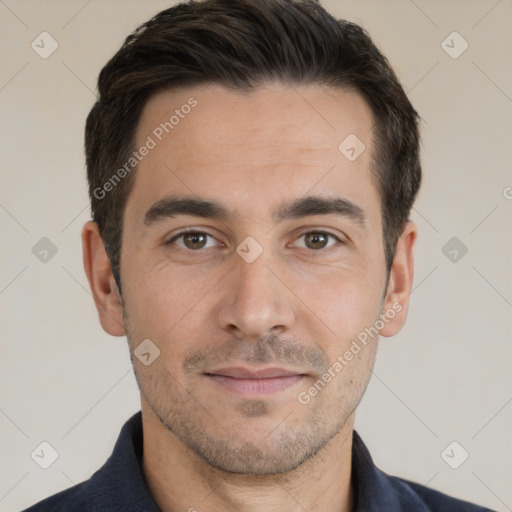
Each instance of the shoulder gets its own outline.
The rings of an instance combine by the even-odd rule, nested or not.
[[[466,501],[449,496],[441,492],[409,480],[388,474],[380,469],[375,465],[367,448],[358,433],[354,429],[353,434],[352,467],[352,476],[354,484],[356,501],[357,505],[356,510],[388,512],[494,512],[487,508],[476,505]]]
[[[51,496],[27,508],[22,512],[79,512],[94,511],[111,512],[115,510],[157,510],[146,487],[140,464],[142,453],[142,421],[140,411],[127,420],[122,428],[112,453],[103,465],[91,475],[89,479],[79,484]]]
[[[82,483],[62,491],[35,504],[24,510],[23,512],[55,512],[59,511],[74,512],[86,512],[87,508],[86,501],[86,491],[85,489],[87,482]]]
[[[426,512],[494,512],[490,509],[476,505],[469,502],[452,497],[441,492],[412,481],[393,476],[387,476],[391,485],[394,487],[403,504],[403,510],[422,510]],[[422,506],[424,508],[415,508]]]

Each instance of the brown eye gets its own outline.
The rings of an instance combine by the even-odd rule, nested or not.
[[[187,250],[198,251],[198,250],[211,248],[220,245],[213,236],[205,232],[189,230],[178,234],[166,243],[166,245],[175,245],[182,249]]]
[[[328,232],[322,231],[312,231],[302,234],[293,244],[303,249],[307,249],[319,251],[324,249],[328,249],[332,246],[337,244],[344,245],[344,242],[339,238],[333,234]]]
[[[185,246],[190,249],[200,249],[204,248],[207,243],[209,236],[204,233],[194,232],[183,235],[183,242]]]
[[[304,241],[307,248],[314,249],[322,249],[326,247],[329,241],[329,235],[325,233],[320,233],[312,232],[304,235]]]

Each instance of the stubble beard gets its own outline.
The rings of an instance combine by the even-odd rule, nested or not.
[[[164,427],[183,445],[211,467],[224,472],[248,475],[282,475],[309,463],[342,431],[347,421],[353,414],[367,387],[375,359],[375,348],[368,348],[368,354],[360,367],[346,368],[337,377],[339,395],[331,391],[321,392],[307,405],[292,403],[288,411],[281,410],[273,428],[258,441],[254,442],[249,422],[266,416],[275,411],[266,400],[240,400],[233,412],[239,423],[245,421],[245,432],[227,428],[207,410],[211,404],[202,404],[194,395],[193,385],[189,381],[184,387],[161,365],[153,363],[150,367],[141,366],[140,374],[133,359],[132,333],[126,307],[122,308],[130,351],[130,355],[141,396]],[[275,359],[277,341],[278,353],[288,352],[288,359],[315,360],[319,370],[325,371],[328,361],[325,355],[313,354],[305,355],[294,351],[293,346],[287,346],[275,336],[247,344],[253,361],[266,362]],[[304,406],[309,409],[305,419],[298,423],[292,421],[298,409],[302,415]],[[197,362],[198,358],[192,355],[187,360]]]

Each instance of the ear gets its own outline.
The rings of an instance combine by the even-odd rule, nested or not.
[[[90,221],[83,226],[81,235],[82,239],[83,257],[84,267],[99,316],[102,327],[106,332],[114,336],[122,336],[126,334],[123,316],[122,301],[114,278],[112,272],[110,261],[105,250],[104,246],[97,223]]]
[[[413,252],[414,246],[417,236],[417,227],[414,222],[408,221],[405,226],[403,232],[398,240],[385,297],[383,313],[388,319],[379,335],[388,337],[397,334],[404,325],[407,315],[409,303],[409,298],[412,287],[414,272],[414,257]]]

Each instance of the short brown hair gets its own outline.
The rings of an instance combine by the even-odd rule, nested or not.
[[[134,172],[128,174],[106,194],[98,197],[98,191],[129,158],[133,150],[135,132],[143,109],[150,96],[161,90],[212,83],[241,91],[249,91],[270,82],[298,85],[325,85],[358,91],[370,106],[375,120],[374,161],[372,167],[376,177],[381,200],[386,267],[389,275],[398,239],[407,220],[421,182],[419,118],[388,62],[361,27],[345,20],[336,20],[315,0],[189,0],[161,12],[135,30],[101,71],[98,81],[99,96],[87,119],[85,134],[85,148],[92,218],[97,223],[120,290],[120,258],[124,207],[134,181]]]

